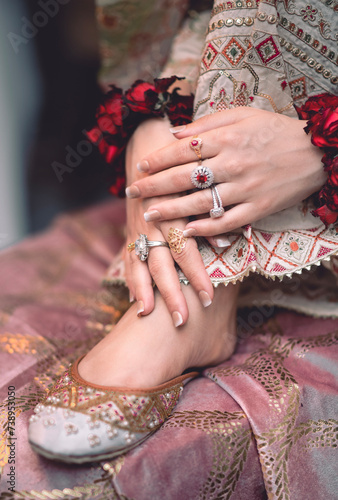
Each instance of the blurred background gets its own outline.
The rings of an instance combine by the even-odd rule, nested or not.
[[[43,230],[58,213],[76,209],[110,198],[109,189],[112,179],[112,165],[105,164],[98,152],[86,139],[84,131],[93,125],[97,103],[110,82],[127,89],[137,78],[149,80],[159,75],[168,57],[172,40],[188,9],[204,8],[211,0],[191,0],[172,0],[0,0],[1,11],[0,22],[0,138],[0,248],[8,247],[27,235]]]
[[[97,77],[100,64],[94,0],[82,0],[53,2],[34,0],[1,0],[0,30],[1,35],[0,54],[1,69],[0,78],[0,125],[1,129],[0,168],[0,246],[5,247],[21,239],[24,235],[43,229],[58,212],[78,208],[108,196],[109,180],[109,170],[93,147],[91,154],[81,148],[81,143],[85,138],[82,132],[92,124],[96,106],[100,93]],[[67,165],[66,154],[78,150],[84,154],[73,154],[73,168],[60,175],[61,165]]]

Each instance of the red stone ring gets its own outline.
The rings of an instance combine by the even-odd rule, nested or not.
[[[198,136],[194,136],[190,143],[190,146],[194,151],[198,158],[200,164],[201,164],[202,158],[201,153],[202,139],[197,137]]]
[[[191,175],[191,180],[194,186],[199,189],[202,189],[210,187],[213,183],[214,181],[214,175],[210,168],[207,167],[203,165],[198,165],[193,171]]]

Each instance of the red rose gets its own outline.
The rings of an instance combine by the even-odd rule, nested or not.
[[[308,124],[306,128],[311,131],[312,135],[312,143],[316,146],[323,148],[338,148],[338,108],[331,110],[333,109],[328,108],[321,113],[319,113],[309,120]]]
[[[168,89],[175,81],[185,79],[181,77],[171,76],[172,77],[158,79],[154,79],[155,89],[157,93],[163,93],[168,91]]]
[[[148,83],[141,80],[137,80],[130,89],[126,91],[125,97],[127,106],[134,112],[139,113],[150,114],[151,112],[150,105],[152,108],[152,100],[157,101],[157,93],[153,84]],[[153,99],[150,97],[153,96]]]
[[[310,97],[300,108],[296,107],[300,119],[304,120],[308,120],[312,118],[316,114],[322,110],[328,108],[334,108],[338,106],[338,97],[332,94],[324,93],[314,96]]]
[[[322,222],[326,225],[334,224],[337,221],[338,217],[338,213],[337,211],[335,212],[331,210],[325,205],[321,207],[313,211],[312,210],[312,215],[316,216],[314,217],[319,217]]]
[[[173,126],[184,125],[191,122],[193,111],[193,105],[194,97],[192,94],[188,96],[183,96],[178,94],[176,87],[171,95],[170,100],[167,105],[167,113],[171,123]]]

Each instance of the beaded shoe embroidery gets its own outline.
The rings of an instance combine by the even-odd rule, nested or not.
[[[141,443],[165,422],[176,404],[183,389],[183,385],[199,373],[194,372],[181,376],[154,388],[140,390],[105,387],[87,383],[78,375],[77,368],[80,358],[64,373],[51,389],[46,398],[34,408],[35,414],[30,417],[29,440],[34,450],[48,458],[68,462],[81,463],[114,457],[125,452]]]

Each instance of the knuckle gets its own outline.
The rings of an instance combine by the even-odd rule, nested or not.
[[[196,201],[196,208],[198,208],[200,213],[201,212],[208,212],[212,206],[213,200],[212,202],[212,197],[211,190],[209,189],[204,189],[206,190],[201,190],[200,195],[200,199]]]
[[[177,144],[176,155],[177,163],[179,164],[183,164],[187,163],[187,159],[189,156],[190,150],[188,149],[189,147],[189,143],[184,143],[186,142],[182,141]]]
[[[228,172],[230,172],[232,178],[233,177],[239,177],[243,175],[245,169],[244,167],[244,163],[237,157],[235,157],[228,160],[227,159],[227,163],[226,167]]]
[[[176,191],[180,192],[182,189],[182,187],[184,187],[188,184],[189,186],[189,183],[187,183],[187,174],[183,172],[180,168],[176,168],[174,173],[175,174],[171,176],[171,180],[172,184]]]
[[[153,258],[149,259],[149,270],[151,274],[154,278],[157,278],[162,272],[163,274],[163,264],[161,259],[157,257],[151,257]]]

